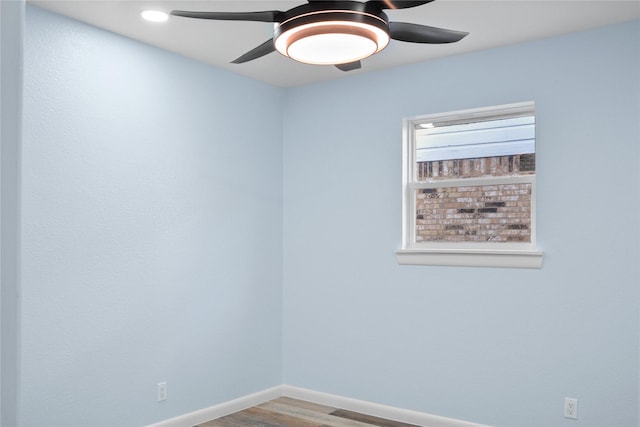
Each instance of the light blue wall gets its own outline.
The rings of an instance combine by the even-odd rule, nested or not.
[[[19,329],[19,268],[20,176],[21,164],[20,159],[22,120],[22,71],[24,16],[25,2],[21,1],[0,1],[0,184],[0,234],[1,238],[0,289],[0,425],[7,426],[17,425],[18,403]]]
[[[638,426],[639,199],[640,27],[639,21],[596,30],[475,53],[288,90],[285,105],[284,164],[284,383],[465,420],[504,426]],[[533,100],[537,110],[538,242],[546,254],[542,270],[529,270],[398,266],[393,255],[401,243],[401,121],[403,117]],[[579,421],[562,418],[564,396],[579,398]]]
[[[128,426],[159,421],[282,384],[282,90],[177,56],[29,6],[26,25],[23,170],[21,419],[23,426]],[[168,381],[169,400],[156,403],[156,382]]]

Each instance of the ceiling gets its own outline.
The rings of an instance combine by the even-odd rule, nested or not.
[[[272,37],[274,24],[259,22],[217,21],[172,17],[166,23],[152,23],[142,20],[139,14],[143,9],[210,11],[239,11],[286,10],[304,3],[300,1],[239,0],[231,1],[206,0],[142,1],[120,0],[35,0],[30,3],[125,36],[243,75],[280,87],[289,87],[345,77],[387,68],[578,31],[640,18],[640,0],[613,1],[577,0],[439,0],[415,8],[386,11],[391,21],[408,22],[469,32],[469,36],[457,43],[442,45],[427,45],[392,41],[384,51],[362,61],[363,69],[344,73],[332,66],[315,66],[298,63],[275,52],[246,64],[229,64],[237,57]]]

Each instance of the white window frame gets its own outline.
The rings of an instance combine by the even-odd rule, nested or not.
[[[403,165],[402,248],[395,253],[398,264],[455,266],[526,268],[542,268],[543,252],[536,247],[536,223],[535,219],[536,195],[535,174],[515,176],[488,176],[476,178],[439,179],[419,182],[415,179],[416,151],[415,129],[421,124],[430,123],[459,123],[471,120],[490,119],[526,114],[535,114],[535,106],[533,102],[519,103],[420,116],[403,119]],[[506,183],[530,183],[532,188],[531,203],[531,241],[526,243],[508,242],[416,242],[416,190],[423,188],[432,188],[452,186],[467,186],[504,184]]]

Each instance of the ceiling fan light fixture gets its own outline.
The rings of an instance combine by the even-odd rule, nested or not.
[[[390,39],[386,15],[376,16],[365,12],[350,10],[325,10],[296,16],[276,26],[274,36],[274,46],[278,52],[299,62],[316,65],[333,65],[351,63],[368,57],[384,49],[388,44]]]
[[[316,65],[330,65],[350,63],[366,58],[384,49],[389,42],[389,34],[378,27],[363,23],[344,21],[325,21],[295,27],[282,33],[275,41],[275,47],[281,53],[299,62]]]

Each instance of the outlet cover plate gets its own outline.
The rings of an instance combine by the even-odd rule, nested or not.
[[[578,413],[578,400],[574,398],[571,398],[565,397],[564,406],[564,417],[570,419],[577,419]]]

